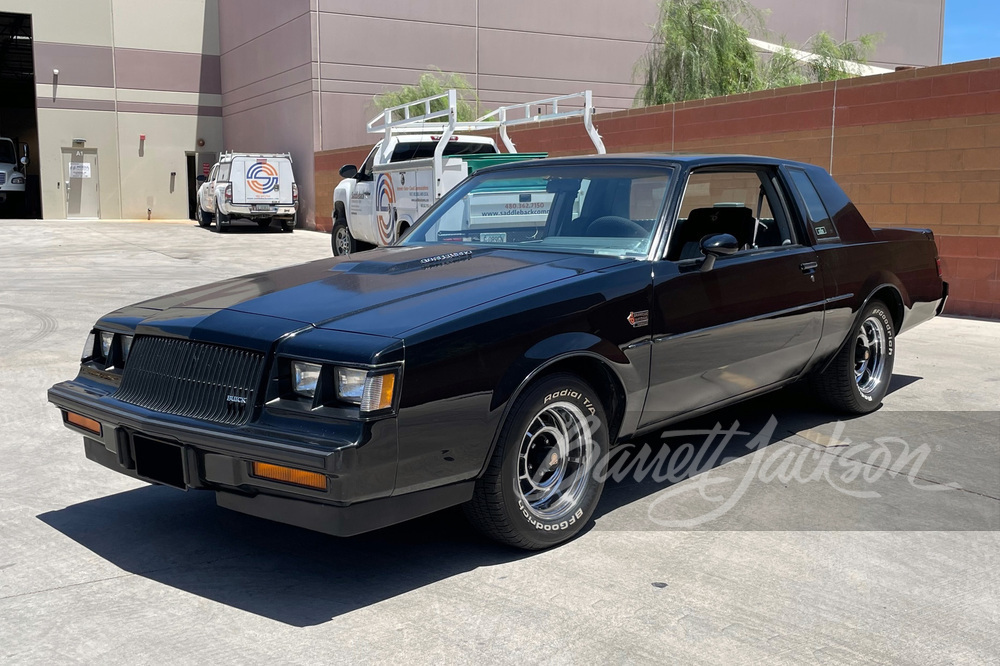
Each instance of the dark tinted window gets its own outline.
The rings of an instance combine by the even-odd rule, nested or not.
[[[815,187],[804,170],[796,169],[788,169],[790,176],[806,207],[809,218],[808,222],[812,226],[816,238],[820,240],[837,237],[837,232],[822,200]]]
[[[425,159],[433,157],[435,148],[437,145],[437,141],[426,141],[422,142],[402,142],[397,144],[389,162],[396,162],[420,159]],[[486,143],[472,143],[456,141],[451,141],[445,146],[444,156],[480,154],[493,154],[497,152],[493,145]]]

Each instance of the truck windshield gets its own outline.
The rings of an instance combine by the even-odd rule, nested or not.
[[[432,158],[438,141],[424,141],[422,142],[400,142],[395,147],[389,162],[396,162]],[[498,150],[490,143],[476,143],[457,141],[450,141],[445,147],[444,156],[482,154],[495,154]]]
[[[17,164],[18,162],[12,141],[8,140],[0,140],[0,163],[9,164]]]
[[[670,167],[604,164],[547,166],[535,164],[514,169],[478,174],[447,194],[420,219],[399,244],[403,245],[452,244],[511,247],[564,252],[621,256],[646,256],[662,214],[673,171]]]

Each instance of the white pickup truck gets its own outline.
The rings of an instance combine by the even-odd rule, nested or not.
[[[235,217],[255,221],[262,228],[267,227],[274,221],[280,221],[282,230],[290,232],[294,229],[298,200],[298,190],[292,170],[292,161],[289,154],[224,153],[212,169],[208,177],[199,176],[200,186],[198,192],[198,222],[203,227],[208,227],[215,222],[217,232],[224,232]]]
[[[502,107],[472,122],[458,122],[457,117],[457,92],[451,89],[446,93],[384,110],[367,124],[368,133],[383,133],[383,138],[374,146],[362,166],[346,165],[339,172],[343,179],[335,188],[331,245],[335,256],[394,243],[438,199],[476,170],[492,164],[545,157],[544,153],[518,153],[507,132],[509,126],[558,118],[581,117],[598,154],[606,152],[603,143],[592,123],[593,109],[591,91],[547,98],[531,102]],[[481,202],[480,213],[488,216],[494,207],[509,208],[512,200],[517,205],[505,213],[530,214],[530,197],[545,196],[540,193],[497,193],[495,200]],[[493,138],[474,135],[458,135],[457,132],[498,131],[507,153],[501,153]],[[549,113],[531,113],[539,108],[549,109]],[[582,108],[565,108],[575,103],[582,103]],[[412,115],[413,109],[424,113]]]
[[[23,211],[26,176],[25,170],[29,161],[27,150],[27,144],[21,144],[22,156],[18,159],[15,140],[0,136],[0,205],[5,211],[17,216]]]

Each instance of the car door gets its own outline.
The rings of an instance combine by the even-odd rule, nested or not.
[[[215,181],[219,165],[217,162],[211,170],[207,181],[203,183],[199,190],[200,204],[203,211],[210,212],[214,212],[215,208],[214,192],[215,190]]]
[[[356,239],[371,243],[378,244],[378,238],[373,228],[374,209],[375,201],[373,197],[374,187],[374,180],[373,165],[381,145],[381,141],[372,150],[359,170],[355,177],[355,183],[351,193],[348,221],[350,232]]]
[[[653,265],[653,344],[651,354],[650,385],[641,425],[647,425],[767,387],[798,375],[812,356],[822,333],[824,310],[823,285],[816,259],[775,168],[729,167],[691,172],[665,255]],[[742,250],[718,259],[710,270],[702,270],[705,258],[698,245],[702,238],[719,233],[735,234]]]

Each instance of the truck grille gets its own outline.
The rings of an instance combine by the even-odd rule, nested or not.
[[[0,185],[4,185],[6,183],[7,175],[5,172],[0,172]]]
[[[158,412],[233,425],[246,424],[252,414],[264,362],[264,355],[256,352],[178,339],[137,336],[132,346],[119,389],[113,396],[119,400]]]

